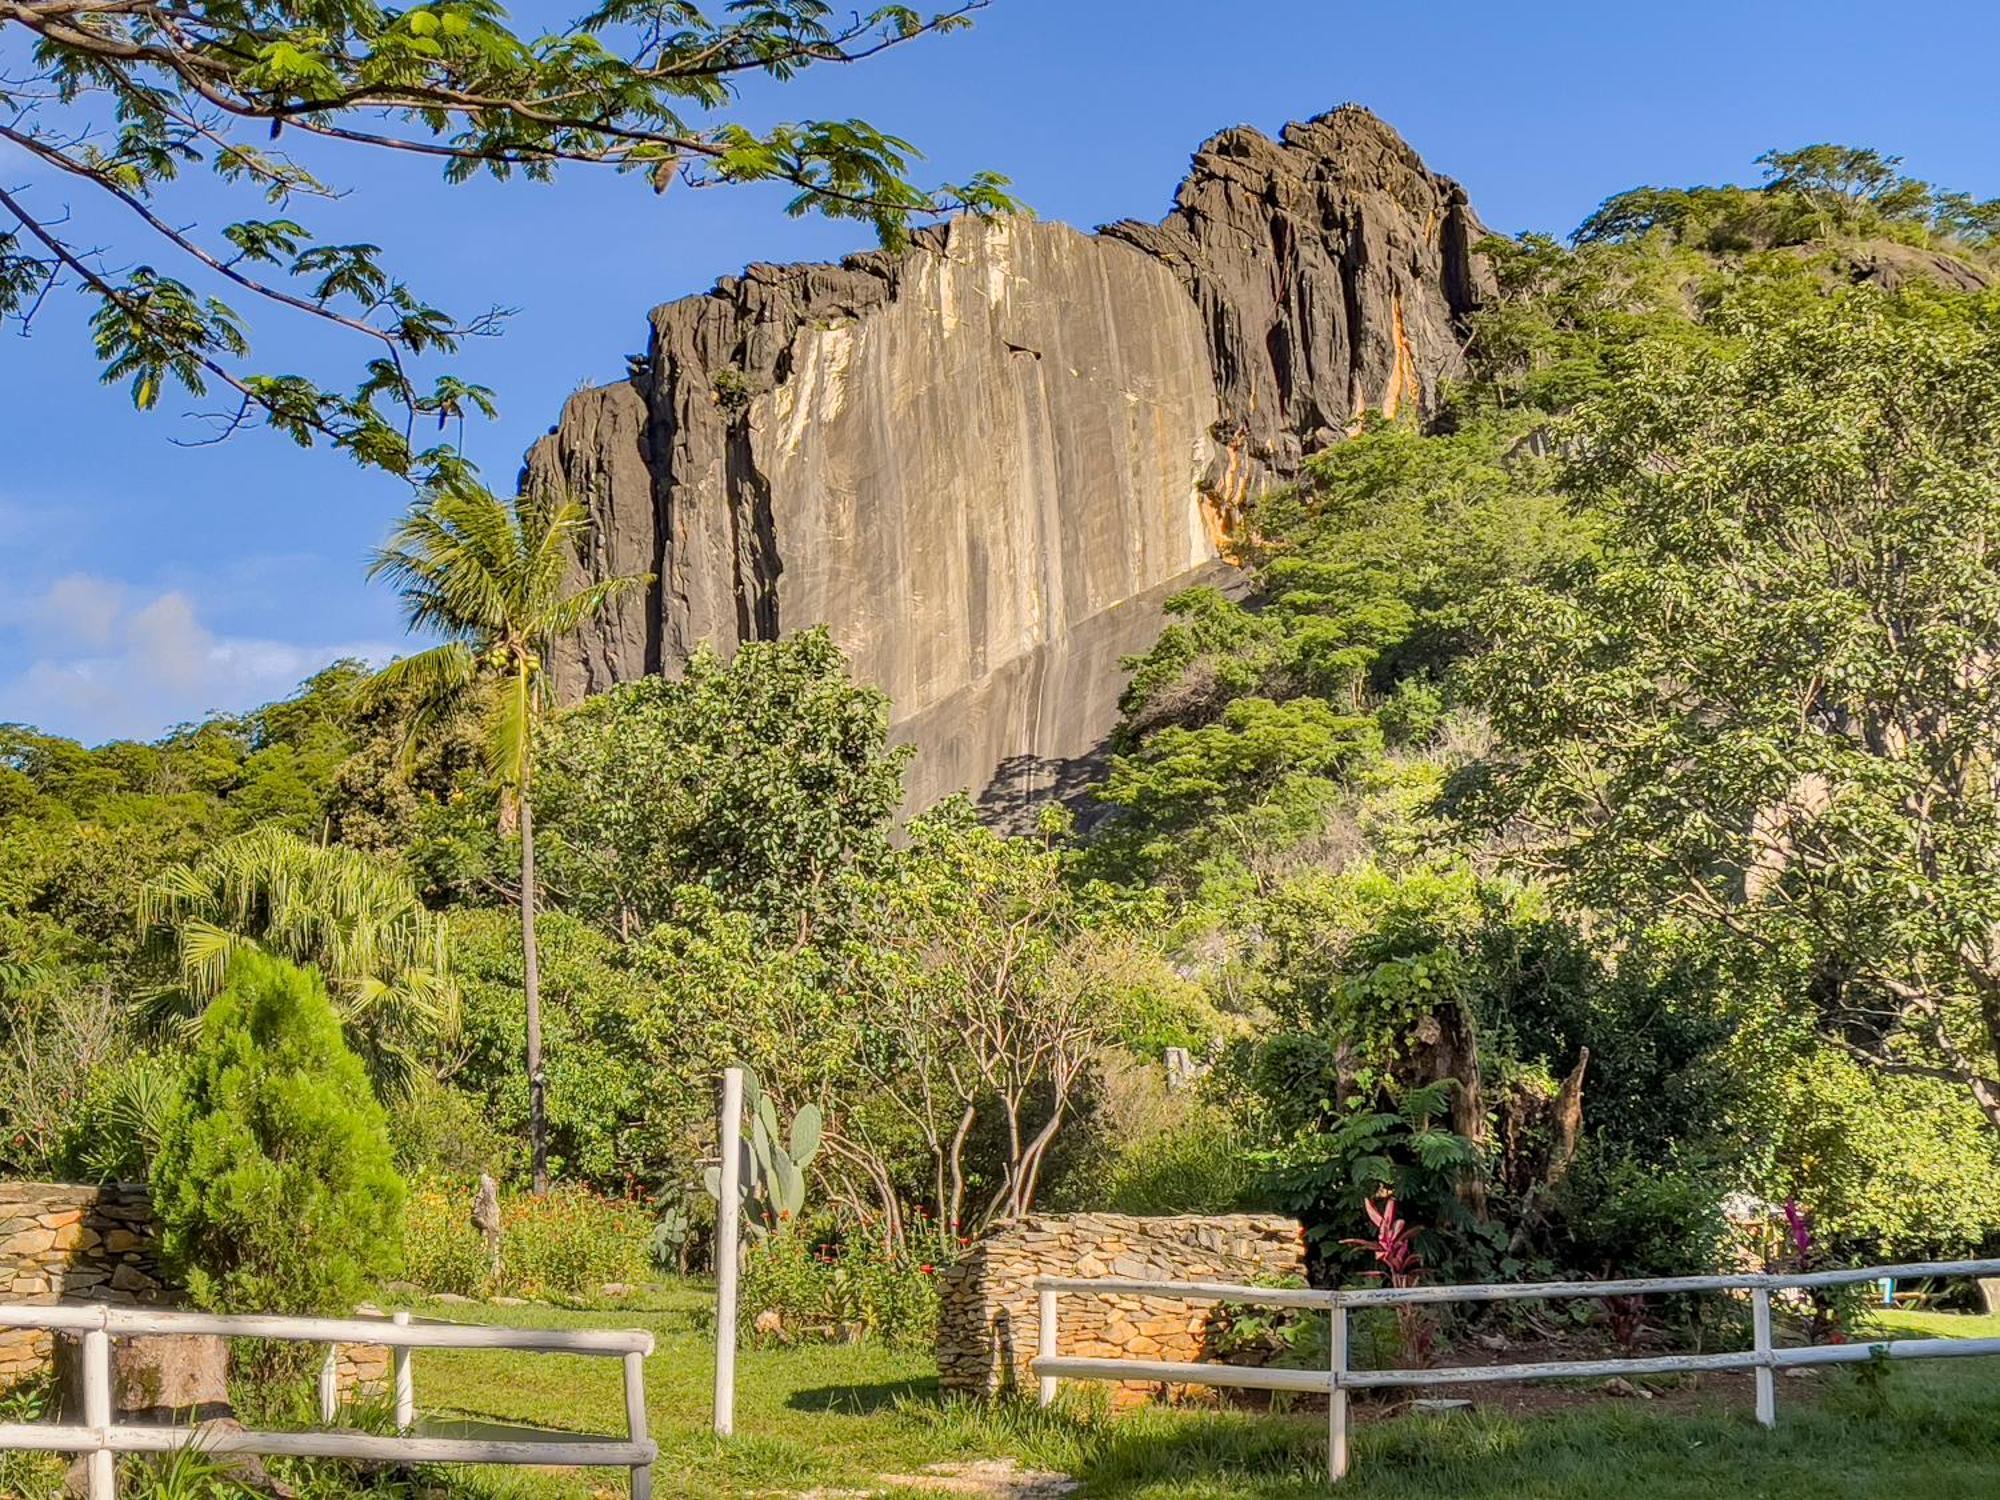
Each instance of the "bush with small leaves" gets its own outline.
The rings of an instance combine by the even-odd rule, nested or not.
[[[317,973],[251,950],[234,960],[226,989],[209,1005],[184,1086],[165,1128],[150,1176],[163,1256],[198,1305],[216,1310],[310,1315],[350,1312],[371,1280],[394,1271],[400,1254],[405,1191],[393,1165],[384,1112],[372,1093],[362,1064],[343,1039],[341,1025]]]

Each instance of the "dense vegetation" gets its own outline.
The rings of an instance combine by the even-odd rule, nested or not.
[[[1873,152],[1774,153],[1763,186],[1621,194],[1575,236],[1491,244],[1501,289],[1473,328],[1473,371],[1425,426],[1370,417],[1250,515],[1248,601],[1193,590],[1134,669],[1091,833],[1051,809],[1035,836],[1003,837],[956,800],[898,825],[904,755],[886,744],[887,706],[814,630],[558,710],[543,697],[541,646],[602,602],[560,589],[580,520],[556,502],[440,491],[418,505],[382,565],[449,645],[380,677],[337,663],[284,702],[137,743],[86,748],[15,726],[0,741],[0,996],[17,1043],[0,1058],[0,1166],[37,1175],[127,1174],[182,1158],[250,994],[221,978],[245,948],[316,966],[344,1060],[386,1104],[397,1169],[414,1182],[410,1268],[442,1290],[551,1285],[627,1270],[563,1227],[603,1195],[638,1203],[659,1264],[698,1264],[718,1070],[749,1063],[801,1157],[777,1166],[749,1285],[806,1324],[919,1334],[931,1305],[921,1278],[987,1227],[1033,1208],[1298,1212],[1324,1262],[1377,1268],[1364,1202],[1393,1192],[1427,1277],[1659,1273],[1707,1265],[1784,1203],[1811,1232],[1764,1249],[1814,1259],[1965,1250],[2000,1228],[2000,811],[1994,797],[1999,296],[1983,289],[1997,210],[1919,184]],[[481,1170],[555,1197],[513,1214],[498,1269],[455,1210]],[[1166,1049],[1186,1049],[1200,1078],[1169,1089]]]

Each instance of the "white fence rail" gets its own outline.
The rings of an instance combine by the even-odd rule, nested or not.
[[[651,1335],[642,1331],[525,1329],[456,1324],[412,1324],[405,1312],[390,1320],[304,1318],[234,1315],[96,1305],[0,1305],[0,1327],[81,1334],[82,1423],[0,1424],[0,1448],[87,1454],[88,1500],[116,1500],[114,1454],[167,1452],[193,1444],[205,1452],[386,1462],[624,1467],[630,1470],[633,1500],[649,1500],[657,1445],[648,1437],[643,1363],[654,1347]],[[205,1335],[312,1343],[389,1345],[398,1433],[377,1435],[353,1431],[237,1431],[115,1423],[111,1412],[110,1339],[135,1335]],[[628,1432],[624,1439],[588,1436],[552,1441],[414,1437],[405,1435],[414,1422],[414,1349],[515,1349],[622,1358]],[[332,1380],[323,1368],[319,1390],[322,1421],[331,1422],[334,1412]]]
[[[1898,1339],[1790,1348],[1774,1344],[1771,1314],[1771,1293],[1891,1279],[2000,1275],[2000,1260],[1919,1263],[1789,1275],[1749,1274],[1599,1281],[1333,1290],[1283,1289],[1214,1282],[1044,1277],[1033,1282],[1038,1295],[1037,1357],[1031,1362],[1043,1406],[1054,1401],[1059,1379],[1134,1381],[1325,1394],[1329,1401],[1329,1475],[1337,1482],[1350,1471],[1348,1394],[1356,1390],[1738,1370],[1756,1371],[1756,1420],[1766,1428],[1776,1425],[1775,1372],[1783,1368],[1867,1361],[1874,1358],[1919,1359],[2000,1354],[2000,1339]],[[1356,1308],[1512,1300],[1592,1298],[1704,1292],[1748,1292],[1752,1309],[1753,1348],[1737,1351],[1576,1361],[1386,1370],[1351,1368],[1349,1354],[1349,1313]],[[1059,1356],[1059,1298],[1064,1294],[1137,1296],[1327,1311],[1331,1319],[1330,1358],[1327,1370]]]

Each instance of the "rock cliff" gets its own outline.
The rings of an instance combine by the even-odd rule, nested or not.
[[[1225,131],[1202,147],[1165,221],[1117,223],[1091,236],[1052,222],[959,220],[921,235],[907,252],[858,254],[837,265],[759,266],[652,312],[649,350],[625,382],[579,393],[527,459],[524,484],[561,486],[587,500],[595,522],[586,566],[592,573],[645,572],[657,579],[565,646],[554,665],[562,692],[573,698],[646,672],[671,671],[705,640],[721,649],[824,622],[865,679],[891,695],[896,739],[917,744],[912,805],[968,788],[1001,817],[1072,785],[1114,721],[1124,656],[1151,644],[1166,597],[1202,578],[1225,580],[1245,501],[1343,432],[1364,408],[1425,410],[1459,363],[1464,317],[1484,293],[1487,271],[1472,249],[1483,233],[1457,185],[1434,174],[1373,114],[1348,106],[1270,139],[1247,127]]]

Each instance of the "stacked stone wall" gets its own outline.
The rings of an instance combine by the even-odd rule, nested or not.
[[[1040,1276],[1265,1283],[1304,1276],[1303,1229],[1289,1218],[1250,1215],[1149,1217],[1084,1214],[1029,1217],[980,1241],[958,1264],[940,1272],[941,1311],[938,1351],[941,1384],[946,1391],[988,1395],[1033,1384],[1029,1366],[1038,1345],[1038,1305],[1032,1282]],[[1065,1356],[1187,1362],[1213,1358],[1214,1305],[1170,1297],[1064,1294],[1058,1302],[1058,1352]],[[1114,1402],[1125,1406],[1160,1395],[1158,1383],[1132,1382],[1114,1386]]]
[[[150,1200],[143,1186],[135,1184],[79,1185],[0,1181],[0,1301],[34,1305],[83,1302],[108,1302],[134,1305],[169,1300],[157,1255]],[[37,1330],[0,1330],[0,1389],[50,1368],[54,1336]]]
[[[150,1196],[143,1184],[76,1185],[0,1180],[0,1302],[37,1305],[101,1302],[125,1305],[172,1305],[178,1298],[160,1264]],[[0,1390],[54,1369],[54,1335],[40,1330],[0,1330]],[[382,1390],[390,1361],[386,1345],[340,1345],[337,1354],[338,1385],[342,1394]]]

